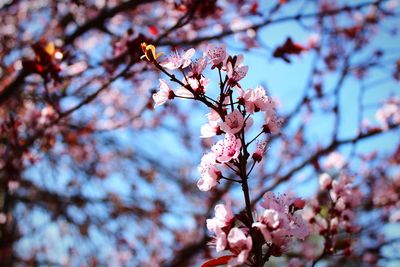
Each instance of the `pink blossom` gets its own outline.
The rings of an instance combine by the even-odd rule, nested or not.
[[[204,70],[207,65],[207,58],[205,57],[201,57],[203,58],[198,59],[192,63],[191,68],[191,70],[189,74],[189,77],[200,77],[202,74]]]
[[[233,213],[231,209],[231,202],[228,200],[225,205],[221,204],[216,205],[215,209],[215,217],[211,219],[207,219],[206,223],[209,230],[215,233],[216,237],[215,236],[216,248],[217,252],[224,250],[226,246],[226,233],[223,231],[229,231],[229,227],[233,221],[234,217]]]
[[[275,116],[277,115],[274,115],[270,116],[266,116],[265,121],[263,126],[264,132],[274,134],[278,134],[282,125],[283,121],[280,119]]]
[[[218,124],[207,123],[203,125],[202,125],[200,130],[201,132],[201,138],[209,138],[214,136],[218,134],[220,130],[220,126],[219,128]]]
[[[261,111],[266,112],[266,116],[271,117],[275,115],[275,109],[276,105],[272,98],[268,97],[265,90],[262,86],[257,86],[254,90],[248,89],[245,91],[239,87],[235,87],[237,91],[239,103],[245,106],[247,112],[251,114],[255,112]]]
[[[289,236],[303,240],[310,234],[309,226],[302,218],[299,214],[293,214],[292,216],[288,216],[289,219],[287,227],[285,228],[290,229],[286,232],[290,235]]]
[[[332,179],[327,173],[322,173],[324,174],[320,175],[319,179],[320,189],[322,190],[326,190],[330,188],[331,187]]]
[[[199,173],[200,171],[201,177],[197,184],[198,188],[202,191],[207,191],[209,190],[217,184],[220,178],[221,174],[221,172],[217,169],[216,164],[216,158],[214,154],[212,153],[208,153],[203,156],[201,160],[200,166],[198,168]]]
[[[222,163],[227,162],[228,162],[233,159],[235,159],[239,156],[241,147],[242,146],[241,141],[241,140],[236,138],[234,134],[227,133],[225,136],[224,140],[221,140],[216,143],[211,149],[213,151],[216,156],[216,160]]]
[[[250,89],[244,90],[240,87],[239,86],[235,86],[236,91],[238,95],[237,100],[238,98],[239,103],[245,106],[246,107],[246,111],[248,112],[248,108],[251,108],[250,106],[248,107],[248,105],[253,105],[250,101],[251,96],[252,94],[252,90]]]
[[[206,54],[209,59],[210,59],[213,66],[214,67],[222,67],[223,64],[227,57],[226,49],[225,45],[219,45],[209,44],[206,49]]]
[[[211,109],[211,112],[207,115],[209,120],[209,122],[205,124],[201,127],[201,138],[209,138],[219,134],[220,130],[220,126],[218,125],[220,120],[220,116],[215,110]]]
[[[235,227],[230,230],[230,231],[227,238],[231,251],[238,256],[229,260],[228,265],[229,267],[234,266],[242,265],[245,263],[252,248],[252,239],[250,236],[246,236],[245,232],[242,229]]]
[[[228,199],[228,201],[226,201],[226,205],[222,204],[220,204],[216,205],[214,209],[215,213],[215,217],[211,219],[206,219],[207,228],[215,233],[217,228],[223,228],[230,225],[234,217],[233,213],[231,209],[231,203]]]
[[[237,82],[244,78],[246,75],[248,71],[248,67],[247,65],[243,65],[243,61],[244,59],[243,55],[239,55],[232,58],[228,58],[226,65],[226,67],[227,75],[229,79],[229,83],[233,85],[237,85]]]
[[[345,160],[342,155],[338,152],[333,152],[329,154],[324,164],[324,167],[328,169],[332,169],[333,168],[338,169],[342,169],[345,165],[346,164]]]
[[[383,129],[388,129],[390,124],[393,123],[399,123],[400,121],[400,99],[396,98],[393,98],[388,101],[376,112],[375,116],[379,123],[382,125]]]
[[[253,227],[259,228],[264,237],[265,241],[268,242],[272,242],[272,238],[271,233],[268,229],[277,229],[280,223],[279,218],[279,214],[277,211],[270,209],[265,209],[263,215],[259,217],[257,222],[253,223]]]
[[[43,108],[40,113],[40,117],[38,119],[38,123],[42,125],[44,125],[50,123],[52,119],[53,119],[56,117],[56,113],[53,107],[49,106],[47,106]]]
[[[284,212],[284,213],[289,211],[288,207],[293,203],[294,198],[291,197],[287,195],[279,196],[275,196],[274,192],[269,191],[265,193],[263,197],[263,201],[260,205],[266,209],[272,209],[280,212]]]
[[[153,94],[153,99],[155,102],[155,106],[159,106],[165,103],[168,99],[172,99],[174,97],[174,93],[172,90],[165,81],[166,80],[160,79],[159,78],[160,84],[160,90],[156,93]]]
[[[254,161],[259,162],[261,161],[265,153],[266,149],[267,142],[265,141],[259,141],[258,143],[257,141],[256,151],[253,153],[252,158]]]
[[[335,206],[335,210],[340,213],[333,219],[335,219],[334,223],[344,229],[348,232],[354,232],[359,229],[352,223],[355,219],[354,209],[360,205],[362,196],[361,192],[357,188],[352,186],[352,178],[342,173],[339,178],[340,179],[332,181],[332,188],[329,193],[332,200]],[[331,223],[332,226],[332,220]]]
[[[226,248],[227,242],[227,240],[226,233],[220,229],[219,228],[216,232],[215,243],[216,247],[216,251],[218,252],[222,251]]]
[[[258,218],[258,221],[253,224],[253,226],[259,228],[264,237],[265,241],[271,242],[279,247],[283,250],[284,248],[291,240],[290,238],[296,238],[303,239],[310,233],[307,225],[299,215],[294,212],[304,207],[304,203],[297,198],[294,198],[286,195],[280,196],[276,196],[271,192],[267,192],[264,196],[264,201],[260,204],[266,209],[263,214],[263,215]]]
[[[399,203],[400,205],[400,195],[397,191],[397,188],[400,188],[400,184],[398,184],[398,180],[386,179],[378,179],[374,182],[373,189],[373,198],[372,198],[374,205],[379,206],[384,206],[389,205],[392,203]]]
[[[346,175],[341,175],[338,180],[334,180],[332,183],[332,189],[330,190],[330,194],[331,198],[334,202],[338,200],[339,197],[342,197],[351,194],[351,186],[352,178]]]
[[[313,49],[318,47],[320,43],[320,35],[316,33],[312,33],[314,34],[309,35],[307,41],[307,46],[309,49]]]
[[[194,97],[193,93],[188,90],[188,89],[184,87],[180,87],[180,88],[176,90],[175,95],[179,97],[186,98],[194,98]]]
[[[185,85],[189,85],[191,89],[197,93],[198,94],[203,94],[206,92],[209,81],[207,78],[203,77],[199,78],[201,79],[196,78],[192,78],[188,77],[190,78],[184,78],[182,81]],[[188,89],[184,87],[180,87],[176,92],[176,95],[181,97],[192,98],[194,97],[192,93]]]
[[[177,51],[169,57],[167,61],[160,63],[160,65],[170,70],[174,70],[180,68],[185,68],[190,65],[191,61],[191,57],[193,56],[195,52],[195,48],[192,48],[180,54]]]
[[[235,110],[229,114],[225,117],[225,121],[220,123],[219,125],[221,129],[222,130],[227,133],[234,134],[235,134],[242,130],[242,129],[244,125],[244,120],[243,116],[239,110]]]
[[[261,86],[257,86],[254,90],[251,91],[251,95],[249,100],[248,101],[253,104],[248,106],[248,111],[249,113],[253,113],[258,111],[262,111],[267,112],[267,115],[272,115],[275,107],[275,105],[271,98],[266,95],[266,93],[265,89]]]

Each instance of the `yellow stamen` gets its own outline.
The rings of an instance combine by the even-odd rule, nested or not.
[[[146,58],[149,62],[155,61],[158,58],[163,54],[165,54],[162,52],[156,53],[155,46],[150,44],[146,44],[144,41],[141,45],[141,48],[144,54],[141,58],[142,59]]]

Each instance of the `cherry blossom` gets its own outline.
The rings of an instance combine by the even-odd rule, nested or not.
[[[234,217],[233,213],[231,209],[231,202],[228,200],[225,205],[221,204],[216,205],[215,209],[215,217],[211,219],[207,219],[206,222],[207,228],[215,234],[215,239],[214,241],[216,245],[216,251],[219,252],[226,248],[227,240],[226,241],[228,231],[230,230],[230,225],[232,224]]]
[[[195,53],[195,49],[192,48],[188,50],[181,53],[177,51],[174,53],[169,57],[168,57],[167,61],[160,63],[160,65],[170,70],[174,70],[180,68],[184,69],[184,68],[188,67],[191,63],[191,59]]]
[[[216,157],[214,153],[208,153],[203,156],[199,167],[198,168],[199,173],[200,171],[201,177],[197,184],[198,188],[202,191],[208,191],[217,184],[220,178],[221,174],[221,172],[217,169],[216,164]]]
[[[343,174],[341,175],[340,175],[339,179],[333,181],[332,184],[332,188],[330,191],[330,195],[333,201],[337,201],[340,197],[344,197],[346,198],[352,196],[351,183],[353,180],[353,178],[347,175]]]
[[[186,86],[190,86],[190,88],[198,94],[203,94],[206,92],[209,81],[207,78],[203,77],[199,78],[201,79],[194,78],[190,78],[184,79],[182,81]],[[182,86],[176,91],[176,95],[182,97],[190,98],[194,98],[194,97],[193,93],[188,90],[187,88]]]
[[[275,107],[274,103],[271,98],[267,97],[265,89],[261,86],[257,86],[254,90],[251,91],[251,95],[249,99],[248,100],[248,104],[246,105],[246,109],[249,113],[253,113],[258,111],[262,111],[266,112],[266,115],[271,115]]]
[[[253,160],[257,162],[260,162],[264,156],[267,144],[267,142],[265,141],[259,141],[261,142],[257,142],[256,149],[252,156]]]
[[[246,111],[249,112],[248,109],[251,110],[250,107],[251,109],[250,105],[248,108],[249,103],[251,105],[253,104],[250,102],[250,98],[252,97],[252,89],[243,90],[241,87],[237,86],[235,86],[236,91],[238,96],[237,97],[238,100],[240,104],[245,106],[246,107]]]
[[[246,112],[252,114],[261,111],[265,112],[266,116],[273,116],[275,113],[274,109],[276,105],[272,98],[268,97],[265,90],[262,86],[257,86],[254,90],[252,89],[243,90],[243,89],[237,86],[235,88],[238,94],[238,98],[239,102],[246,107]]]
[[[271,233],[268,229],[273,229],[271,230],[277,229],[280,223],[279,220],[279,213],[276,211],[271,209],[268,209],[264,210],[263,215],[258,218],[258,222],[253,223],[252,227],[256,227],[260,229],[265,241],[270,243],[272,242],[272,238]]]
[[[160,85],[160,89],[158,92],[154,93],[152,97],[155,102],[155,106],[159,106],[165,103],[168,99],[172,99],[174,98],[174,94],[173,90],[169,87],[165,80],[161,79],[159,79]]]
[[[259,136],[266,134],[278,134],[283,123],[276,113],[277,104],[261,85],[245,91],[238,83],[247,73],[248,67],[243,64],[243,55],[231,56],[226,53],[225,47],[209,46],[205,56],[197,61],[190,63],[190,71],[180,71],[184,77],[180,80],[162,68],[167,66],[161,65],[161,70],[173,81],[180,85],[174,96],[193,99],[206,105],[210,112],[207,116],[208,120],[200,129],[202,139],[222,135],[223,139],[216,142],[208,153],[202,157],[198,170],[201,176],[196,185],[202,191],[208,191],[215,187],[223,180],[241,184],[246,202],[245,210],[235,216],[232,211],[230,202],[225,204],[218,204],[215,208],[215,217],[206,220],[207,227],[213,234],[213,240],[209,243],[215,246],[216,252],[232,253],[209,261],[211,265],[222,261],[229,266],[256,265],[260,262],[264,263],[272,256],[281,256],[290,249],[294,241],[304,242],[302,246],[306,247],[306,239],[311,231],[324,239],[324,251],[321,257],[335,252],[338,233],[346,232],[350,234],[359,231],[355,209],[359,207],[363,196],[358,188],[353,185],[353,178],[341,170],[348,166],[343,156],[335,150],[329,154],[321,167],[318,162],[313,163],[317,171],[326,170],[319,177],[319,194],[306,205],[306,201],[290,194],[276,195],[272,192],[266,192],[260,205],[263,209],[254,211],[249,194],[247,180],[257,163],[262,161],[267,145],[267,141],[260,141]],[[207,64],[207,59],[211,61],[211,68],[218,71],[220,87],[216,99],[206,94],[209,81],[203,73]],[[247,139],[247,130],[253,122],[253,118],[256,113],[260,113],[264,119],[256,137]],[[395,118],[393,106],[380,114],[389,127]],[[307,258],[301,261],[318,260],[319,253],[308,253]],[[254,141],[258,141],[254,153],[249,155],[248,147]],[[294,145],[303,142],[302,132],[297,132]],[[387,218],[395,221],[400,217],[399,213],[391,212]],[[181,64],[175,62],[173,69]],[[222,175],[226,170],[230,175]],[[209,145],[210,139],[203,143]],[[253,162],[249,163],[250,155]],[[287,144],[290,152],[291,145]],[[233,101],[235,96],[238,101]],[[348,250],[350,245],[346,245]]]
[[[226,133],[235,134],[242,130],[242,129],[244,125],[244,120],[243,116],[239,110],[235,110],[229,114],[225,117],[225,121],[219,123],[220,128]]]
[[[49,106],[45,106],[41,111],[40,118],[39,116],[38,122],[39,124],[44,125],[49,124],[53,118],[54,119],[56,116],[56,112],[53,107]]]
[[[238,85],[237,81],[239,81],[245,77],[248,71],[248,66],[243,64],[244,59],[243,55],[239,55],[227,59],[226,68],[228,79],[229,77],[229,83],[233,85]]]
[[[252,239],[250,236],[246,236],[245,232],[244,230],[240,228],[235,227],[230,230],[230,231],[227,238],[230,248],[230,249],[236,256],[236,257],[229,260],[228,265],[229,267],[242,265],[245,263],[252,248]]]
[[[225,61],[227,57],[226,49],[225,45],[219,45],[209,44],[206,49],[206,56],[210,59],[213,66],[213,67],[217,67],[221,68]]]
[[[216,228],[222,228],[228,226],[232,221],[234,217],[233,213],[231,209],[231,202],[229,199],[224,206],[224,204],[220,204],[216,205],[214,209],[215,213],[215,217],[211,219],[206,219],[207,227],[210,230],[215,231]]]
[[[267,116],[265,117],[265,121],[263,126],[264,132],[274,134],[278,134],[282,125],[283,121],[275,116],[277,115],[273,115],[271,116]]]
[[[201,138],[209,138],[221,133],[220,126],[219,127],[220,116],[216,111],[212,109],[208,115],[207,115],[209,122],[201,126]]]
[[[216,235],[215,238],[216,252],[220,252],[224,250],[225,250],[227,243],[227,238],[226,234],[222,229],[218,228],[217,228],[215,232]]]
[[[228,162],[233,159],[236,159],[239,155],[241,147],[242,147],[241,140],[236,138],[234,134],[227,133],[225,136],[224,140],[218,141],[211,149],[215,155],[217,161],[223,163]]]
[[[189,77],[200,77],[205,69],[207,65],[207,59],[206,57],[202,57],[202,58],[197,59],[189,66],[191,66],[190,70],[191,70],[189,73]]]
[[[400,121],[400,98],[391,98],[383,104],[383,106],[376,112],[375,116],[378,121],[382,126],[384,129],[388,129],[390,124],[395,123],[399,123]]]
[[[260,229],[265,241],[274,244],[282,252],[292,240],[291,238],[303,239],[309,235],[309,230],[307,225],[303,219],[296,212],[304,207],[304,201],[287,195],[275,196],[273,192],[268,192],[263,196],[264,201],[260,205],[265,208],[263,215],[258,217],[257,222],[253,223],[253,227]]]
[[[324,167],[328,169],[337,169],[339,170],[343,168],[346,163],[345,160],[342,155],[338,152],[331,152],[326,159],[325,164],[324,162]]]
[[[220,126],[219,128],[218,124],[213,124],[210,122],[211,123],[207,123],[201,126],[201,138],[208,138],[212,137],[216,135],[220,132]]]
[[[325,173],[321,174],[323,175],[320,175],[319,179],[320,189],[323,190],[329,189],[331,188],[332,180],[332,179],[329,174]]]

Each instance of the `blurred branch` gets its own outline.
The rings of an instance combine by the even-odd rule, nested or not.
[[[74,40],[88,31],[92,29],[102,27],[107,19],[111,18],[119,13],[127,11],[135,8],[143,4],[155,2],[160,0],[131,0],[129,1],[123,2],[110,9],[108,8],[103,9],[99,14],[92,19],[87,21],[82,25],[77,28],[73,33],[65,38],[64,43],[67,45],[73,43]]]
[[[385,133],[389,130],[395,130],[400,128],[400,124],[391,124],[387,130],[379,129],[372,129],[366,133],[362,133],[352,138],[340,140],[335,140],[328,146],[315,152],[309,157],[295,167],[293,168],[284,175],[276,179],[274,183],[267,188],[262,190],[252,201],[252,205],[255,205],[263,196],[267,192],[272,190],[282,183],[289,180],[296,173],[308,165],[317,160],[322,156],[327,154],[340,146],[353,143],[354,144],[362,140]]]
[[[159,46],[166,46],[189,45],[195,45],[207,41],[216,40],[221,39],[230,35],[241,32],[245,32],[250,29],[257,30],[266,26],[279,23],[290,21],[300,21],[304,19],[319,17],[325,17],[334,16],[338,14],[343,12],[356,11],[369,6],[378,6],[382,3],[389,1],[390,0],[379,0],[375,1],[366,2],[351,6],[347,5],[340,8],[334,9],[327,11],[318,12],[302,14],[287,16],[275,19],[268,18],[261,22],[239,30],[227,30],[222,32],[218,34],[207,36],[199,37],[191,40],[187,40],[171,41],[160,42]]]

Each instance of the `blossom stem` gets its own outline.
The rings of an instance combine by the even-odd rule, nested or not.
[[[220,178],[223,179],[228,180],[233,182],[242,183],[242,181],[240,180],[238,180],[230,178],[223,176]]]
[[[176,98],[187,99],[196,99],[193,97],[188,97],[175,95],[174,97]]]
[[[217,107],[215,106],[205,98],[200,96],[191,88],[190,84],[186,85],[181,81],[176,78],[175,75],[171,74],[162,67],[158,62],[154,61],[154,65],[161,71],[168,76],[171,80],[172,81],[177,83],[188,90],[194,95],[194,99],[197,100],[201,101],[203,103],[208,107],[214,110],[219,113],[220,113]]]
[[[240,173],[228,164],[226,163],[224,164],[238,175],[240,176]]]
[[[223,104],[223,106],[228,106],[232,104],[230,103],[228,104]],[[234,102],[232,103],[234,104],[238,104],[240,102],[238,101]]]
[[[256,163],[256,161],[254,160],[250,169],[247,174],[247,176],[249,176],[253,169]]]
[[[205,95],[205,98],[217,104],[218,102],[212,98]]]
[[[260,132],[260,133],[256,135],[253,139],[246,144],[246,148],[247,147],[252,143],[261,135],[265,132],[263,131]]]
[[[244,128],[241,129],[240,136],[242,144],[242,153],[239,157],[240,175],[242,182],[242,189],[244,194],[246,209],[245,209],[247,214],[250,232],[250,234],[255,241],[254,232],[252,226],[253,222],[254,222],[252,214],[251,204],[249,192],[248,181],[247,183],[248,178],[247,169],[246,171],[247,165],[247,160],[249,156],[246,145]],[[255,243],[253,248],[255,256],[255,260],[254,267],[262,267],[263,263],[262,258],[262,249],[261,244]]]
[[[186,83],[190,86],[188,79],[185,73],[182,68],[179,68],[186,81]]]
[[[220,68],[218,68],[218,70],[220,82],[221,93],[222,93],[223,87],[222,76]]]
[[[242,189],[244,194],[246,209],[246,211],[250,224],[249,228],[251,229],[251,226],[253,222],[253,218],[252,215],[250,198],[249,193],[249,189],[247,181],[247,173],[246,169],[247,161],[247,148],[244,146],[242,146],[242,153],[239,157],[239,161],[238,166],[240,171],[240,175],[242,182]],[[241,132],[241,140],[242,144],[245,144],[245,138],[244,129],[242,129]]]

